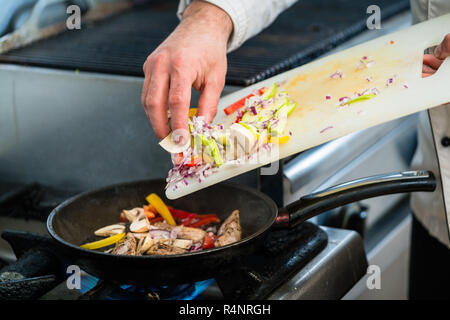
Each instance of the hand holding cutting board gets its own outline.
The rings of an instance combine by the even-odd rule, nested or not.
[[[285,131],[291,133],[290,141],[279,146],[279,152],[268,159],[255,163],[242,163],[238,165],[222,166],[214,173],[201,182],[188,178],[184,186],[177,188],[167,187],[166,194],[168,198],[177,198],[240,174],[353,132],[360,130],[439,105],[450,101],[450,91],[447,86],[450,81],[450,64],[449,59],[444,60],[432,77],[421,79],[424,49],[440,44],[446,34],[450,33],[450,15],[446,15],[379,38],[318,60],[276,76],[222,98],[219,103],[218,114],[215,121],[222,124],[226,127],[236,120],[236,114],[225,115],[223,109],[262,87],[270,87],[274,83],[282,83],[280,90],[286,91],[292,100],[298,102],[298,107],[291,113]],[[358,99],[357,103],[347,104],[341,102],[368,91],[377,92],[376,97],[369,99]]]

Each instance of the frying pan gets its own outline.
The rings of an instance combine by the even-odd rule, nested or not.
[[[218,184],[181,198],[174,200],[163,199],[169,205],[192,212],[203,213],[216,213],[222,221],[235,209],[239,209],[242,229],[242,241],[222,247],[176,255],[123,256],[88,250],[78,247],[92,237],[94,231],[107,225],[117,223],[122,210],[144,205],[146,195],[153,192],[163,196],[165,184],[165,180],[152,180],[120,184],[81,194],[67,200],[54,209],[49,216],[47,222],[48,231],[58,244],[58,253],[87,272],[102,279],[123,284],[156,285],[167,285],[184,283],[213,278],[216,272],[238,257],[252,252],[263,243],[271,227],[283,227],[288,228],[326,211],[356,201],[388,194],[418,191],[433,191],[437,185],[433,172],[423,171],[411,171],[405,172],[367,177],[342,184],[303,197],[284,208],[278,209],[273,200],[259,191],[240,185],[229,183]]]

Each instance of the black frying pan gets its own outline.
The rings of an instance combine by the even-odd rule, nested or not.
[[[199,213],[216,213],[223,221],[234,209],[239,209],[243,234],[242,241],[222,247],[179,255],[159,256],[121,256],[83,249],[78,247],[92,237],[94,231],[107,225],[117,223],[122,210],[144,205],[147,194],[154,192],[163,197],[165,183],[163,179],[128,183],[111,186],[76,196],[64,202],[52,211],[47,220],[48,231],[60,246],[60,253],[82,269],[102,279],[124,284],[159,285],[166,285],[184,283],[212,278],[216,271],[237,257],[251,252],[261,245],[269,229],[273,226],[287,227],[297,224],[326,211],[359,200],[388,194],[419,191],[433,191],[437,185],[433,173],[425,171],[412,171],[402,173],[369,177],[336,186],[320,192],[308,195],[282,209],[278,209],[274,202],[261,192],[239,185],[227,183],[218,184],[176,200],[163,199],[168,204],[177,208]]]

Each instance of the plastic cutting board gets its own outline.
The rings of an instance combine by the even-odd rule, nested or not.
[[[235,92],[221,99],[218,108],[218,113],[213,123],[231,124],[236,117],[236,113],[226,116],[222,109],[262,87],[269,87],[275,82],[281,83],[280,90],[286,90],[292,99],[298,102],[298,106],[289,117],[286,132],[292,132],[291,140],[279,146],[279,153],[257,162],[223,165],[214,173],[200,183],[195,179],[188,179],[188,185],[182,184],[176,189],[169,185],[165,195],[170,199],[174,199],[280,159],[354,132],[368,128],[401,117],[450,102],[450,58],[446,59],[434,75],[427,78],[421,78],[423,50],[441,43],[446,34],[450,33],[450,14],[448,14],[378,38],[296,68]],[[351,95],[371,88],[376,88],[381,92],[374,98],[344,106],[339,106],[338,98]],[[374,61],[370,66],[361,69],[359,63],[363,56],[367,58],[363,61]],[[339,69],[345,77],[336,79],[329,76]],[[387,85],[389,78],[393,78],[393,84]],[[326,100],[327,95],[332,97]]]

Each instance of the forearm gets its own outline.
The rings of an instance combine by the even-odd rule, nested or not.
[[[206,0],[204,1],[215,5],[225,11],[231,19],[233,26],[233,32],[228,42],[228,53],[242,45],[245,41],[258,33],[271,24],[280,13],[297,1],[298,0],[247,0],[243,1],[233,0]],[[178,15],[181,18],[191,5],[198,1],[180,0]]]
[[[195,0],[185,9],[181,17],[181,21],[178,28],[182,28],[187,32],[197,32],[201,31],[203,32],[208,31],[208,33],[212,33],[216,36],[218,41],[223,42],[223,41],[227,42],[233,30],[233,24],[229,15],[223,10],[213,4],[200,0]]]

